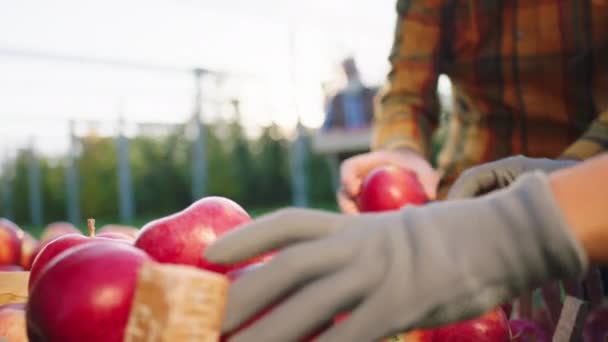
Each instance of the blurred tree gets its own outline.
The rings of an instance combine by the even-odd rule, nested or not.
[[[210,195],[221,196],[230,198],[236,200],[241,193],[241,185],[237,175],[231,171],[233,164],[233,159],[231,153],[232,145],[228,142],[229,138],[229,128],[227,123],[220,119],[207,127],[207,152],[209,172],[208,187],[208,191]]]
[[[188,205],[190,201],[189,179],[190,175],[188,166],[189,160],[189,150],[188,143],[181,130],[166,137],[157,138],[149,137],[137,137],[132,141],[130,157],[132,166],[134,192],[137,212],[139,216],[155,217],[162,216],[182,209]]]
[[[251,171],[256,175],[254,183],[251,187],[252,191],[251,205],[270,207],[289,204],[291,200],[290,173],[288,154],[288,141],[281,135],[278,127],[274,124],[264,128],[262,134],[253,145],[257,152],[254,156],[255,160],[255,169]]]
[[[109,217],[113,218],[118,217],[117,195],[117,161],[113,138],[98,137],[92,134],[81,139],[82,150],[79,159],[80,189],[80,194],[81,208],[83,217]]]
[[[66,170],[65,165],[65,161],[57,159],[55,160],[45,158],[40,160],[41,166],[42,186],[44,209],[44,222],[48,223],[56,221],[61,221],[66,220],[66,205],[65,182],[65,174]]]
[[[25,150],[20,150],[15,158],[14,165],[15,174],[13,180],[13,208],[14,220],[19,224],[28,223],[30,222],[29,203],[29,197],[28,174],[27,170],[28,162],[28,152]]]
[[[309,194],[311,202],[311,206],[316,207],[325,207],[329,204],[335,204],[336,199],[333,189],[330,166],[326,157],[322,155],[312,153],[312,148],[310,142],[310,133],[308,133],[308,148],[311,152],[309,155],[308,169],[309,185]]]
[[[248,138],[238,119],[228,122],[220,120],[207,125],[207,154],[209,169],[208,194],[228,197],[241,204],[247,211],[258,212],[260,208],[274,208],[291,204],[291,195],[289,157],[289,141],[276,125],[264,127],[259,137],[254,139]],[[138,221],[159,217],[181,210],[191,204],[191,142],[187,137],[184,125],[165,136],[139,136],[132,139],[130,145],[130,159]],[[117,157],[114,139],[90,135],[82,139],[77,161],[80,177],[80,198],[83,217],[94,217],[103,222],[118,221]],[[65,184],[66,158],[48,158],[41,156],[40,161],[44,203],[45,223],[66,219],[66,201]],[[9,166],[12,171],[8,184],[13,193],[12,208],[13,217],[19,225],[28,225],[30,221],[27,169],[27,151],[19,151]],[[334,208],[335,199],[331,184],[330,171],[325,158],[311,153],[307,167],[311,203],[312,207]],[[0,206],[0,215],[5,209]]]
[[[256,196],[255,192],[257,179],[255,172],[255,167],[251,151],[249,146],[249,142],[245,136],[244,131],[238,119],[229,123],[229,132],[226,144],[229,148],[228,152],[229,156],[230,164],[227,170],[230,174],[233,182],[238,185],[237,191],[232,199],[245,206],[252,206],[255,202]]]

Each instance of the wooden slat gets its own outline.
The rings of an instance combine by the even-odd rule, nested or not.
[[[28,288],[29,272],[0,272],[0,305],[19,303],[26,303],[28,296]]]

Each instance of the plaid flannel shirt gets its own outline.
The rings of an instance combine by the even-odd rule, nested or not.
[[[430,140],[438,125],[439,113],[436,91],[438,76],[443,73],[450,77],[453,87],[454,110],[447,119],[445,140],[437,158],[437,168],[444,173],[443,185],[449,185],[466,167],[520,153],[534,157],[586,159],[608,148],[608,0],[397,0],[398,20],[393,48],[390,58],[392,67],[386,85],[378,97],[374,123],[373,149],[410,148],[430,156],[432,152]]]

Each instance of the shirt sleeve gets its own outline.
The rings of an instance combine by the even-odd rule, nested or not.
[[[383,149],[409,148],[428,156],[432,131],[437,124],[438,116],[437,82],[439,74],[438,68],[441,52],[441,28],[442,8],[440,0],[427,1],[399,0],[397,6],[398,18],[394,42],[390,57],[391,69],[386,83],[377,96],[373,129],[372,150]]]
[[[595,156],[604,152],[608,149],[608,110],[607,110],[600,113],[598,117],[592,123],[586,132],[563,153],[562,158],[584,160]]]

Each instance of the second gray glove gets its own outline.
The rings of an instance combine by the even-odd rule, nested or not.
[[[571,160],[555,160],[543,158],[530,158],[520,155],[502,159],[465,170],[452,186],[448,194],[448,199],[457,199],[473,197],[503,188],[514,182],[516,178],[525,173],[538,170],[547,173],[572,166],[578,162]]]

